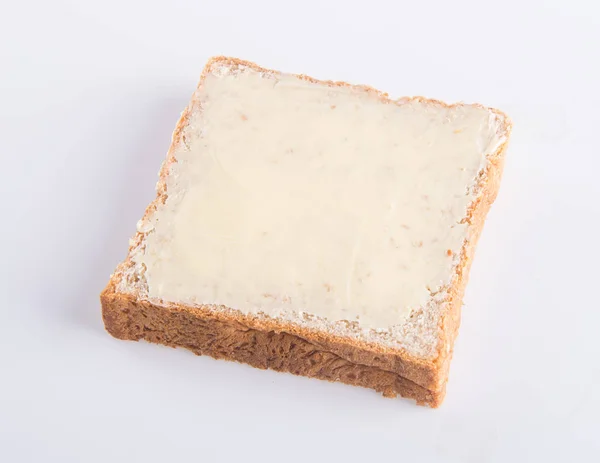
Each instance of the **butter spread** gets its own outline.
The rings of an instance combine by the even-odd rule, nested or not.
[[[147,233],[142,251],[133,258],[144,268],[148,297],[175,302],[224,305],[244,312],[276,316],[286,313],[310,313],[330,321],[357,321],[362,328],[385,329],[401,324],[413,309],[427,305],[436,290],[449,283],[468,229],[462,222],[473,199],[476,177],[500,142],[493,113],[474,106],[444,107],[413,101],[402,104],[382,101],[377,95],[352,87],[335,87],[304,81],[290,75],[268,75],[250,70],[234,74],[208,75],[196,95],[203,109],[193,112],[167,179],[168,200],[139,227]]]

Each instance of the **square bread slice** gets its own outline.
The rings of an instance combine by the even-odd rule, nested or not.
[[[138,224],[126,260],[117,267],[101,297],[103,320],[109,333],[120,339],[149,341],[274,370],[372,388],[388,397],[404,396],[435,408],[442,402],[471,259],[488,210],[498,190],[511,123],[504,113],[478,105],[448,104],[419,97],[394,100],[372,88],[275,72],[235,58],[217,57],[208,61],[191,101],[178,122],[157,186],[157,195]]]

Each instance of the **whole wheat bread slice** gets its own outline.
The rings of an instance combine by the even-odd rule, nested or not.
[[[497,143],[490,147],[483,147],[485,159],[470,185],[470,201],[460,222],[466,232],[461,247],[454,252],[448,251],[453,260],[451,280],[445,285],[430,289],[431,300],[420,307],[412,308],[406,318],[388,330],[366,329],[355,321],[324,318],[311,313],[310,307],[279,315],[259,310],[246,310],[242,307],[230,307],[210,301],[168,300],[149,293],[145,265],[140,258],[146,251],[153,228],[147,225],[168,205],[169,195],[185,195],[187,186],[179,186],[171,177],[176,168],[184,170],[192,141],[202,139],[203,108],[210,97],[205,91],[206,78],[231,78],[248,73],[277,82],[284,75],[241,60],[217,56],[210,60],[203,71],[198,88],[176,127],[166,161],[161,169],[156,198],[148,207],[131,242],[127,258],[117,268],[101,296],[102,312],[106,330],[116,338],[130,340],[145,340],[174,347],[184,347],[198,354],[243,362],[259,368],[265,368],[371,388],[388,397],[403,396],[433,407],[439,406],[444,396],[453,346],[459,325],[462,300],[475,247],[487,213],[498,192],[505,151],[512,125],[504,113],[477,105],[451,105],[419,97],[390,100],[387,95],[369,87],[313,79],[306,76],[286,76],[302,85],[341,89],[379,101],[383,105],[416,105],[432,112],[446,111],[450,118],[464,110],[484,111],[490,116]]]

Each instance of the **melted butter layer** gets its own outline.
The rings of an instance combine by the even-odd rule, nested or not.
[[[415,102],[399,105],[384,102],[363,91],[306,82],[292,76],[266,76],[247,69],[239,74],[208,75],[198,94],[203,110],[193,115],[186,130],[186,145],[179,148],[167,182],[168,199],[143,226],[149,229],[144,253],[137,260],[145,265],[149,297],[178,302],[225,305],[246,312],[261,312],[275,316],[283,312],[308,312],[332,321],[357,320],[363,328],[385,329],[403,322],[413,309],[427,304],[431,291],[449,282],[466,234],[466,224],[460,224],[472,199],[475,177],[499,142],[493,116],[487,110],[469,106],[442,108]]]

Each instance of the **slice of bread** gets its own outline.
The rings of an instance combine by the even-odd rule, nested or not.
[[[278,73],[238,59],[216,57],[207,63],[192,99],[176,127],[167,159],[161,170],[156,199],[149,205],[130,244],[128,256],[117,268],[100,298],[106,329],[116,338],[148,341],[190,349],[195,353],[247,363],[254,366],[372,388],[389,397],[401,395],[436,408],[443,400],[453,346],[459,324],[461,304],[474,249],[487,212],[497,193],[511,124],[504,113],[478,105],[448,104],[419,97],[394,100],[372,88]]]

